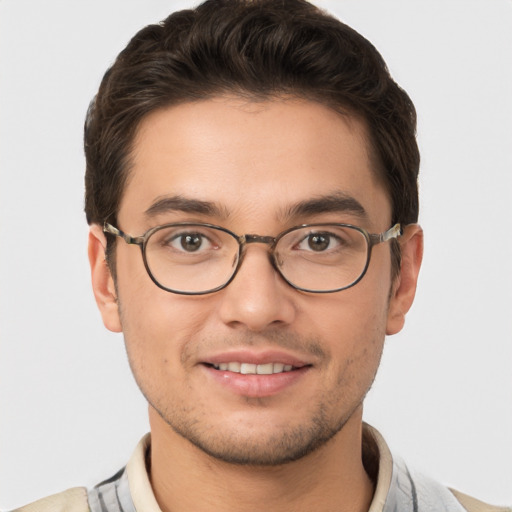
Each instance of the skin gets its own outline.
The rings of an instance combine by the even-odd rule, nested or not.
[[[286,284],[269,263],[266,245],[256,244],[249,246],[242,267],[231,284],[219,292],[200,297],[171,294],[155,286],[145,271],[139,249],[119,240],[116,252],[117,284],[113,280],[104,259],[105,239],[100,226],[91,226],[89,247],[94,293],[107,329],[123,333],[133,373],[148,402],[152,436],[150,477],[161,510],[245,510],[368,510],[374,488],[361,463],[362,402],[377,372],[385,336],[400,331],[414,297],[422,250],[422,229],[409,225],[400,241],[404,260],[398,279],[391,281],[390,243],[375,245],[367,274],[355,287],[332,294],[301,293]],[[273,236],[294,225],[317,222],[344,222],[358,225],[373,233],[381,233],[391,226],[391,207],[385,190],[372,171],[363,123],[352,117],[342,116],[317,103],[288,98],[246,103],[232,96],[174,106],[148,115],[139,126],[133,149],[133,167],[122,198],[117,227],[130,234],[139,235],[155,225],[182,221],[205,222],[221,225],[239,234],[254,233]],[[278,353],[300,360],[308,367],[287,386],[268,396],[258,391],[244,394],[220,383],[204,363],[220,354],[226,359],[234,351],[256,357]],[[289,214],[295,204],[336,193],[356,199],[366,212],[341,211]],[[144,213],[159,199],[175,196],[216,203],[216,212],[161,211],[151,216]]]

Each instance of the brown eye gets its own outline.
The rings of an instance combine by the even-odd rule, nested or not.
[[[329,235],[318,233],[320,234],[315,234],[308,236],[307,241],[309,248],[314,251],[323,251],[329,247],[330,243],[330,237]]]
[[[178,232],[165,237],[160,242],[162,248],[166,247],[182,254],[191,253],[202,253],[214,247],[210,238],[205,234],[198,232]]]
[[[181,246],[185,251],[190,252],[194,252],[200,249],[203,243],[203,236],[199,234],[187,234],[179,236]]]

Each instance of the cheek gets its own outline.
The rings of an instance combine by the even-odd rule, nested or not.
[[[157,410],[163,410],[170,404],[177,408],[176,397],[186,395],[190,383],[188,379],[191,370],[187,354],[189,341],[201,323],[196,310],[180,303],[180,301],[164,300],[157,301],[153,298],[140,294],[136,301],[132,299],[124,303],[121,294],[121,319],[128,360],[135,379],[144,396]]]
[[[354,287],[330,296],[318,297],[318,302],[311,301],[308,315],[313,334],[324,340],[331,354],[330,362],[333,378],[342,379],[346,382],[358,382],[362,383],[372,379],[379,363],[384,343],[387,318],[388,300],[388,282],[382,286],[372,283],[370,279],[365,283],[365,278]]]
[[[371,342],[384,336],[390,292],[391,282],[388,276],[383,279],[373,279],[369,271],[366,276],[353,287],[333,294],[319,295],[312,298],[309,304],[303,306],[303,312],[307,314],[313,327],[319,335],[330,339],[333,344],[337,339],[346,343],[359,345],[358,340],[364,344],[364,341]]]
[[[118,287],[120,317],[127,351],[132,369],[136,376],[167,375],[177,375],[190,339],[201,330],[207,317],[207,307],[201,304],[200,299],[173,294],[156,287],[143,268],[144,274],[137,270],[131,274],[126,272],[122,275],[130,276],[129,280],[119,280]]]
[[[140,251],[135,247],[129,247],[124,251],[119,251],[117,259],[118,275],[117,289],[120,303],[120,313],[124,334],[136,334],[138,338],[148,338],[151,344],[160,340],[164,341],[181,333],[193,328],[200,320],[204,309],[197,305],[200,299],[171,293],[159,288],[151,279],[144,266]]]

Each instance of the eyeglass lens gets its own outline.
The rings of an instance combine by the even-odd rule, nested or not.
[[[187,225],[185,226],[166,226],[152,233],[145,244],[145,257],[148,268],[154,279],[163,287],[169,290],[186,293],[204,293],[221,287],[231,279],[238,266],[240,247],[238,239],[232,234],[217,228],[201,225]],[[367,264],[368,254],[368,240],[363,232],[354,227],[337,225],[319,225],[296,228],[287,232],[278,239],[273,252],[275,265],[287,281],[295,287],[309,291],[332,291],[348,287],[358,280],[364,271]]]

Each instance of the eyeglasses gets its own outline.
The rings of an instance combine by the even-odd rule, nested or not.
[[[110,224],[104,223],[104,232],[120,237],[128,244],[134,244],[140,246],[145,267],[150,277],[157,286],[169,292],[187,295],[200,295],[216,292],[227,286],[234,278],[242,263],[248,244],[257,243],[268,244],[270,262],[283,279],[295,289],[313,293],[331,293],[349,288],[359,282],[367,271],[373,246],[399,237],[402,233],[400,224],[396,224],[388,230],[380,234],[370,234],[364,229],[353,225],[332,223],[300,225],[284,231],[275,237],[250,234],[240,236],[222,227],[216,225],[184,222],[164,225],[151,228],[141,236],[131,236]]]

